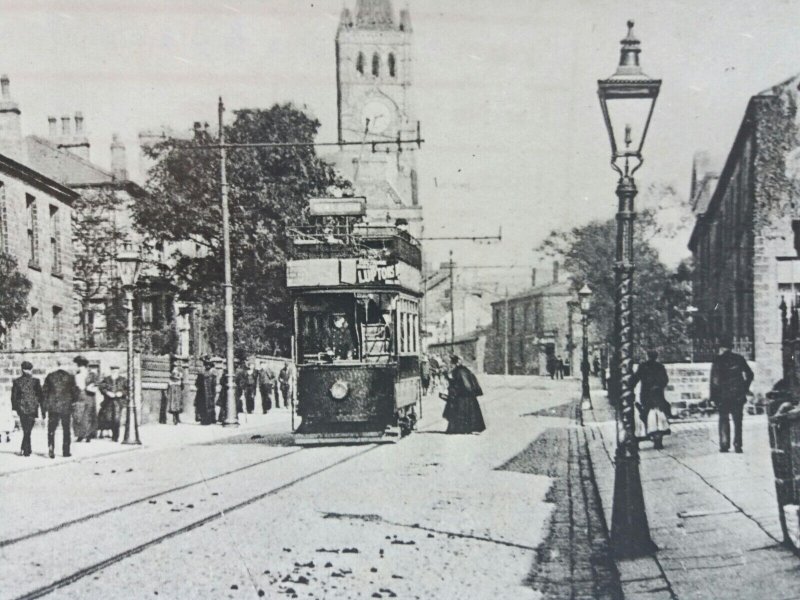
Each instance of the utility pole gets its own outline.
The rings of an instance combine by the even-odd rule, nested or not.
[[[454,268],[453,257],[453,251],[450,249],[449,256],[449,274],[450,296],[450,354],[454,353],[454,291],[453,270]]]
[[[509,376],[509,317],[510,319],[509,310],[509,298],[508,287],[506,286],[505,290],[504,313],[504,374]]]
[[[223,426],[238,426],[238,414],[235,399],[234,356],[234,333],[231,259],[227,172],[226,167],[226,155],[225,136],[223,123],[224,105],[220,96],[218,106],[221,198],[222,210],[223,232],[224,274],[224,320],[226,339],[226,358],[227,380],[225,405],[226,409],[226,416]]]

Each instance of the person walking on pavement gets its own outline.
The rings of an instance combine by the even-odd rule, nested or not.
[[[283,398],[283,407],[288,409],[291,389],[291,374],[288,360],[286,361],[278,376],[280,391]],[[279,405],[279,399],[276,393],[276,409]]]
[[[82,356],[78,356],[73,360],[79,369],[73,378],[79,391],[79,397],[73,406],[73,426],[76,440],[88,443],[97,435],[97,415],[96,396],[98,392],[98,377],[88,369],[88,360]]]
[[[640,383],[640,402],[637,407],[642,423],[640,438],[653,440],[654,448],[659,450],[663,448],[663,437],[670,434],[669,421],[670,407],[665,398],[664,392],[669,380],[665,366],[657,360],[658,352],[650,349],[647,353],[647,360],[641,363],[633,376],[632,383],[633,388]]]
[[[277,400],[276,377],[274,373],[269,367],[267,363],[262,363],[257,375],[257,381],[259,392],[261,399],[262,410],[263,414],[267,414],[272,407],[272,394],[276,394],[276,407],[277,405]]]
[[[718,354],[712,362],[710,377],[710,400],[718,408],[719,418],[719,436],[720,452],[728,452],[730,447],[730,418],[732,417],[734,425],[734,435],[733,444],[736,453],[743,453],[742,427],[743,411],[746,400],[746,396],[754,376],[744,357],[732,352],[732,340],[728,337],[724,337],[718,343]]]
[[[72,406],[80,400],[80,393],[75,382],[75,376],[64,369],[64,360],[60,358],[57,362],[57,369],[46,376],[43,387],[44,410],[47,414],[48,441],[49,455],[51,459],[56,457],[54,451],[56,430],[60,423],[62,430],[62,453],[65,458],[70,456]]]
[[[443,417],[448,421],[447,434],[458,434],[479,433],[485,430],[485,424],[477,398],[482,395],[482,390],[477,379],[470,369],[461,364],[458,356],[452,355],[450,359],[452,366],[447,394],[440,394],[446,401]]]
[[[167,389],[165,390],[166,412],[172,415],[174,425],[180,424],[180,415],[183,411],[184,397],[184,389],[183,374],[182,370],[179,366],[175,366],[170,373],[170,378]]]
[[[207,359],[204,362],[204,371],[198,374],[196,380],[196,392],[194,405],[195,409],[195,420],[199,422],[203,425],[209,425],[215,423],[216,376],[212,362]]]
[[[257,374],[252,362],[248,361],[246,365],[239,369],[236,374],[236,404],[241,412],[241,398],[243,394],[245,398],[245,406],[247,414],[252,414],[255,407],[255,395],[257,384]]]
[[[27,457],[31,455],[31,432],[40,409],[44,418],[43,392],[39,379],[32,376],[33,365],[27,361],[21,363],[22,375],[14,380],[12,384],[11,400],[12,410],[17,412],[23,432],[23,437],[20,454]]]
[[[98,416],[98,430],[111,429],[112,441],[117,442],[119,438],[122,411],[127,401],[127,378],[120,376],[120,367],[113,364],[110,369],[110,374],[100,382],[99,389],[103,399]]]

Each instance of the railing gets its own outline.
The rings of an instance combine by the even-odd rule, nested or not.
[[[292,259],[327,258],[354,258],[397,259],[419,269],[422,263],[420,243],[406,232],[391,226],[371,226],[364,224],[357,224],[353,226],[340,225],[324,226],[308,226],[291,228],[288,233],[292,243],[290,254]]]

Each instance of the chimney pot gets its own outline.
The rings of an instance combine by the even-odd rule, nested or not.
[[[2,98],[5,100],[10,100],[10,81],[8,75],[4,74],[0,77],[0,87],[2,94]]]
[[[559,281],[559,262],[554,260],[553,265],[553,283],[558,283]]]
[[[75,122],[75,133],[77,137],[83,135],[83,125],[84,119],[81,111],[77,111],[74,116]]]
[[[536,287],[536,281],[537,269],[533,268],[531,272],[531,285],[532,287]]]
[[[65,115],[61,117],[62,125],[62,134],[65,138],[70,135],[70,123],[71,119],[69,115]]]
[[[52,139],[53,138],[57,137],[57,119],[53,116],[48,116],[49,134]]]
[[[118,133],[112,134],[111,153],[111,169],[114,179],[120,181],[124,181],[128,179],[126,150],[125,145],[120,141],[120,137]]]

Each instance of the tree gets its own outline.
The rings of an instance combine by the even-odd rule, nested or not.
[[[237,331],[235,342],[238,352],[263,352],[287,347],[292,324],[285,278],[288,227],[305,223],[308,198],[326,194],[330,186],[347,187],[330,165],[317,156],[313,146],[298,147],[230,149],[228,156],[228,168],[232,269],[234,290],[234,315]],[[205,304],[212,350],[220,353],[224,345],[222,300],[223,260],[219,159],[218,150],[197,147],[216,141],[208,131],[195,129],[195,140],[167,140],[145,151],[156,162],[148,173],[147,196],[133,206],[133,215],[137,228],[154,240],[166,242],[185,242],[176,247],[168,275],[180,283],[182,297]],[[289,104],[282,104],[266,110],[250,109],[236,111],[234,121],[225,130],[227,143],[268,142],[313,142],[321,123]]]
[[[689,352],[689,334],[686,309],[691,301],[691,286],[692,266],[689,260],[682,261],[675,270],[670,270],[660,261],[658,253],[650,242],[661,230],[652,210],[646,210],[637,215],[634,243],[634,297],[633,301],[635,349],[640,358],[647,347],[657,347],[665,360],[684,360]],[[615,305],[615,275],[613,269],[616,257],[616,221],[612,219],[607,221],[595,221],[567,232],[553,231],[538,249],[544,253],[560,257],[571,276],[576,290],[586,282],[593,291],[592,321],[598,334],[610,344],[613,340]]]
[[[81,303],[81,327],[84,346],[91,346],[93,337],[92,324],[88,316],[91,309],[92,301],[101,296],[108,297],[115,282],[111,281],[114,271],[112,266],[116,256],[117,247],[125,241],[126,232],[119,222],[120,210],[124,208],[125,200],[113,189],[103,188],[83,192],[73,203],[72,218],[75,254],[73,266],[75,282],[74,287]]]
[[[0,253],[0,342],[4,342],[11,328],[27,316],[27,300],[31,287],[31,283],[26,276],[19,272],[16,259],[11,255],[4,253]]]

